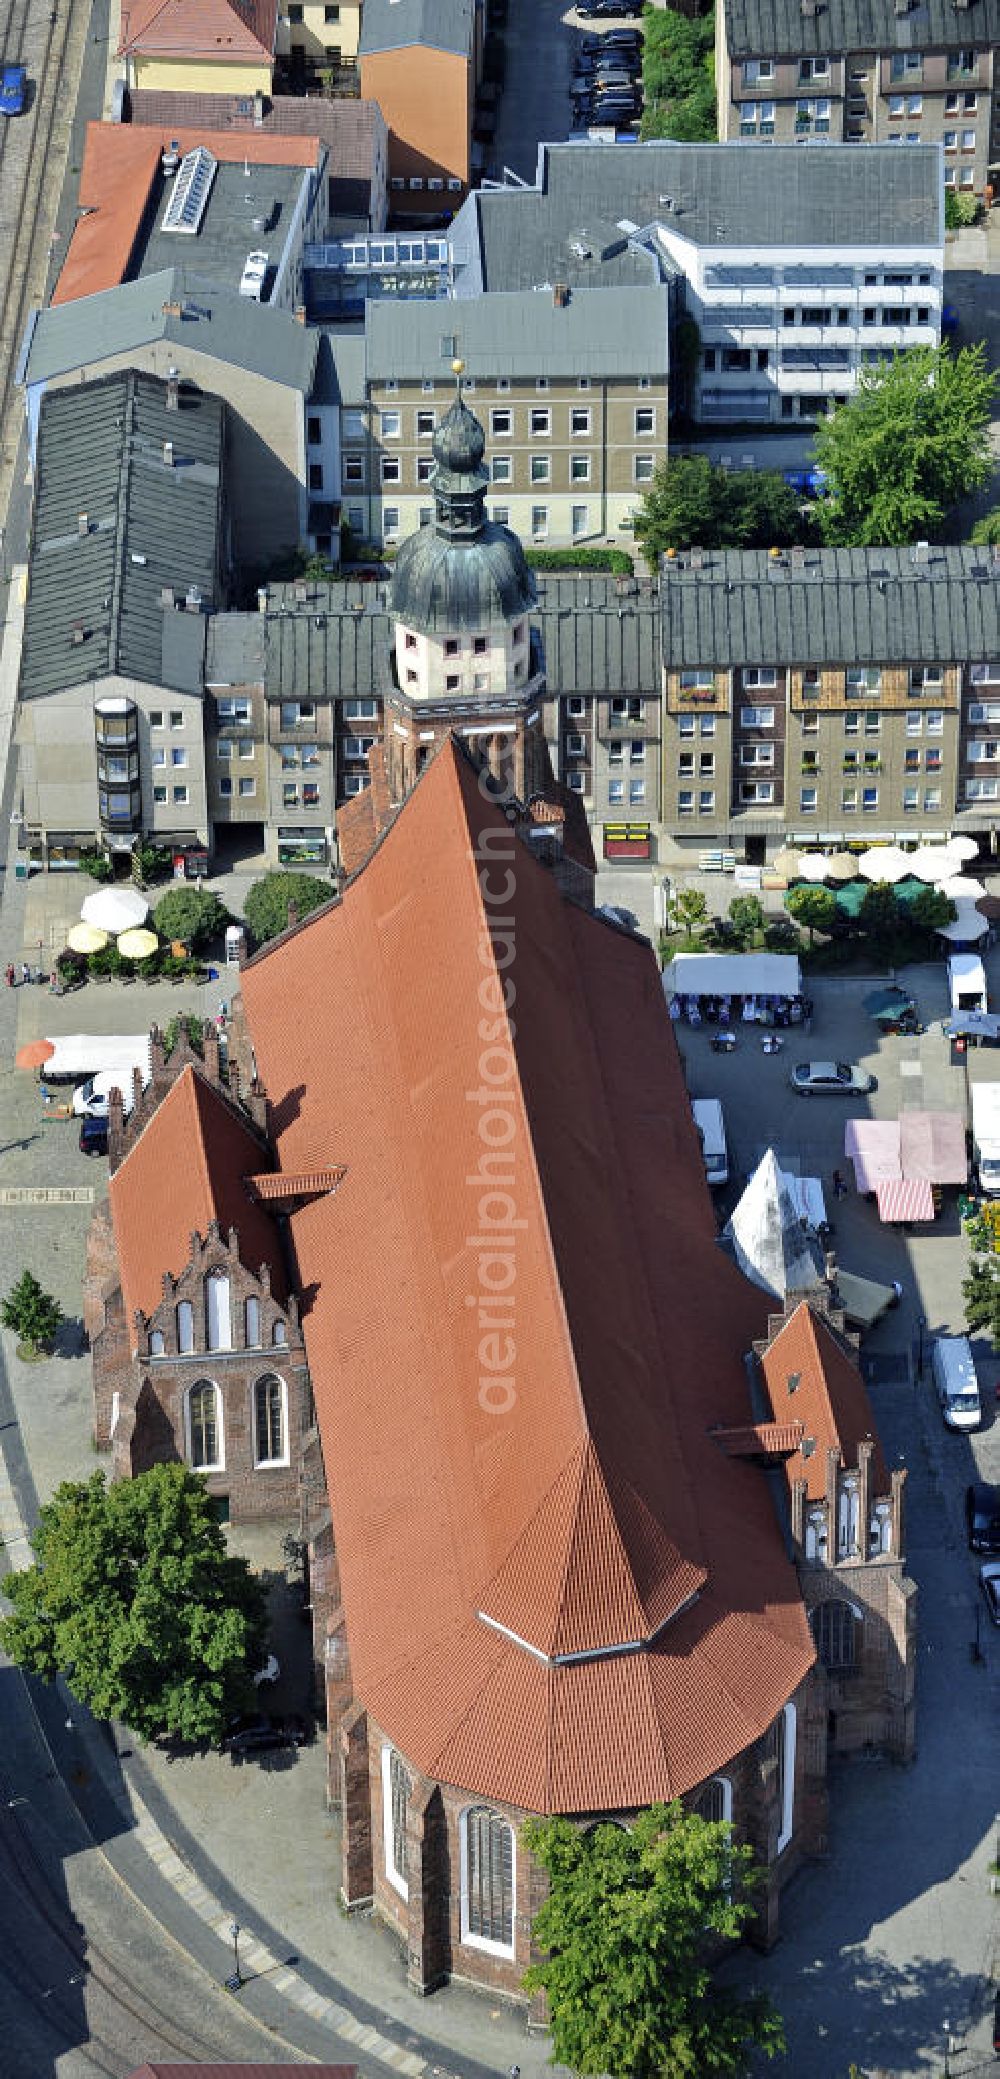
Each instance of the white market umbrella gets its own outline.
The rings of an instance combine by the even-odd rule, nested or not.
[[[801,878],[813,883],[822,883],[826,880],[829,868],[829,856],[822,852],[800,853],[798,860],[798,873]]]
[[[123,885],[119,887],[104,887],[85,899],[81,911],[83,921],[116,935],[143,924],[148,914],[149,906],[144,896],[135,888]]]
[[[90,923],[81,922],[76,924],[68,931],[66,943],[70,950],[84,954],[90,954],[104,949],[109,941],[107,932]]]
[[[939,891],[957,903],[967,900],[975,902],[987,894],[986,888],[981,882],[967,875],[957,875],[935,884]]]
[[[846,852],[839,852],[829,856],[827,878],[841,884],[846,884],[858,878],[858,871],[856,859],[853,855]]]
[[[960,870],[961,861],[948,845],[920,847],[908,860],[908,872],[929,884],[935,884],[951,877]]]
[[[969,835],[952,836],[947,843],[947,848],[951,854],[964,862],[968,862],[977,857],[979,848],[976,842]]]
[[[911,858],[897,846],[875,846],[865,851],[858,857],[857,866],[859,875],[874,884],[878,882],[894,883],[903,878],[911,869]]]
[[[988,919],[983,916],[973,904],[961,903],[956,918],[950,925],[940,927],[937,934],[954,943],[975,942],[987,934],[991,927]]]
[[[775,855],[771,863],[771,870],[775,873],[789,878],[795,876],[798,871],[798,852],[787,847],[783,847]]]

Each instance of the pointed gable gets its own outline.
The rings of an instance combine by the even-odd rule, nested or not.
[[[857,1469],[859,1443],[870,1439],[875,1445],[872,1467],[878,1493],[888,1491],[888,1476],[871,1403],[859,1369],[828,1324],[804,1302],[798,1306],[772,1340],[761,1361],[775,1420],[783,1423],[794,1419],[804,1425],[803,1445],[785,1460],[785,1472],[789,1483],[805,1477],[809,1499],[821,1499],[826,1490],[826,1452],[831,1447],[839,1450],[844,1469]]]
[[[211,1221],[217,1221],[223,1234],[236,1228],[241,1262],[255,1274],[267,1262],[274,1296],[281,1302],[287,1290],[280,1240],[271,1219],[245,1183],[261,1169],[265,1153],[261,1140],[222,1093],[210,1085],[192,1064],[185,1067],[110,1180],[109,1193],[126,1319],[131,1337],[136,1310],[149,1316],[161,1302],[163,1273],[179,1276],[189,1260],[192,1233],[205,1234]]]

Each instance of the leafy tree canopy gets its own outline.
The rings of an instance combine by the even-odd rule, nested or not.
[[[833,927],[837,911],[836,897],[829,889],[815,885],[795,886],[786,897],[786,907],[793,918],[807,928],[812,942],[815,931],[829,933]]]
[[[1000,506],[993,508],[975,522],[971,530],[970,540],[973,544],[988,546],[1000,544]]]
[[[743,943],[752,943],[754,936],[764,928],[764,908],[758,897],[752,894],[742,894],[735,897],[730,901],[728,915],[737,936]]]
[[[728,471],[699,455],[672,457],[658,467],[635,517],[635,537],[648,564],[655,569],[658,557],[670,548],[782,546],[803,539],[803,524],[795,493],[779,473],[768,471]]]
[[[650,8],[644,14],[643,80],[645,108],[641,129],[642,138],[666,137],[682,141],[714,140],[716,136],[716,108],[714,86],[714,16],[692,18],[672,8]]]
[[[156,905],[154,912],[154,924],[161,937],[171,941],[177,941],[192,949],[198,949],[220,935],[228,921],[228,911],[215,894],[186,884],[178,884],[165,892]]]
[[[688,888],[673,891],[669,899],[668,910],[672,927],[690,933],[704,927],[708,921],[708,903],[703,891]]]
[[[828,543],[867,546],[903,544],[936,535],[950,506],[987,481],[992,466],[987,436],[991,407],[999,376],[988,368],[982,344],[953,355],[946,343],[937,348],[920,348],[897,354],[889,364],[861,370],[857,392],[816,427],[815,459],[829,477],[829,494],[819,505],[819,524]]]
[[[330,899],[334,891],[329,882],[303,872],[289,871],[274,871],[267,874],[249,889],[245,904],[246,921],[257,944],[263,943],[287,929],[289,906],[296,907],[299,920]]]
[[[895,936],[905,921],[900,904],[891,885],[884,882],[876,882],[866,889],[858,914],[858,921],[862,931],[877,941],[887,942]]]
[[[753,2048],[771,2057],[785,2046],[780,2017],[764,1996],[743,2000],[714,1985],[704,1958],[706,1932],[736,1938],[752,1910],[746,1894],[753,1875],[750,1849],[732,1844],[729,1824],[707,1822],[674,1803],[643,1811],[629,1829],[601,1823],[584,1834],[565,1819],[529,1822],[525,1830],[529,1850],[548,1872],[551,1889],[533,1924],[533,1937],[545,1956],[524,1979],[528,1990],[545,1989],[549,2002],[554,2062],[582,2075],[614,2075],[614,2079],[703,2079],[703,2075],[745,2073]]]
[[[161,1465],[135,1478],[108,1484],[100,1471],[86,1482],[64,1483],[42,1508],[33,1540],[35,1565],[9,1577],[4,1587],[13,1609],[0,1623],[0,1646],[16,1663],[48,1681],[65,1671],[74,1693],[99,1717],[123,1719],[141,1739],[173,1734],[192,1741],[219,1739],[230,1716],[253,1699],[252,1671],[262,1663],[267,1625],[264,1593],[244,1559],[229,1555],[203,1480],[181,1465]]]
[[[955,903],[938,889],[928,886],[919,891],[905,908],[909,921],[919,929],[929,934],[939,930],[955,920],[957,911]]]
[[[995,1348],[1000,1347],[1000,1263],[994,1255],[982,1259],[973,1258],[963,1285],[967,1328],[972,1332],[985,1330],[990,1336]]]
[[[5,1326],[17,1333],[30,1350],[37,1353],[51,1345],[63,1318],[63,1311],[58,1302],[44,1291],[39,1282],[30,1271],[25,1271],[0,1306],[0,1318]]]

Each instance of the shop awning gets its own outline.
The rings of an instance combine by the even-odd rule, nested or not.
[[[957,1112],[903,1111],[900,1117],[900,1159],[902,1174],[907,1181],[925,1179],[930,1184],[965,1186],[968,1180],[968,1166],[964,1122]]]
[[[902,1180],[899,1122],[868,1119],[853,1119],[846,1122],[844,1151],[854,1168],[856,1187],[860,1194],[875,1193],[883,1182]]]
[[[925,1178],[899,1178],[881,1180],[875,1189],[879,1216],[884,1223],[912,1222],[933,1222],[934,1210],[932,1186]]]

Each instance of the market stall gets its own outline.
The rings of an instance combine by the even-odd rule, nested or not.
[[[880,1221],[886,1223],[932,1222],[935,1216],[934,1194],[930,1182],[919,1178],[901,1178],[881,1180],[876,1189],[876,1199]]]
[[[672,1017],[697,1025],[707,1016],[725,1024],[731,1021],[790,1024],[802,1022],[804,1014],[799,961],[795,956],[764,953],[745,954],[678,954],[663,970],[663,986]]]
[[[906,1110],[897,1121],[854,1119],[845,1124],[845,1155],[852,1162],[857,1190],[863,1195],[875,1195],[881,1220],[888,1222],[934,1219],[942,1186],[966,1186],[968,1175],[964,1121],[958,1113]]]
[[[965,1188],[968,1181],[968,1159],[964,1124],[960,1114],[951,1112],[906,1110],[900,1115],[900,1170],[905,1180],[923,1179],[931,1185],[957,1185]]]
[[[862,1195],[873,1195],[881,1182],[901,1178],[899,1122],[870,1119],[852,1119],[846,1122],[844,1152],[853,1165],[857,1192]]]

